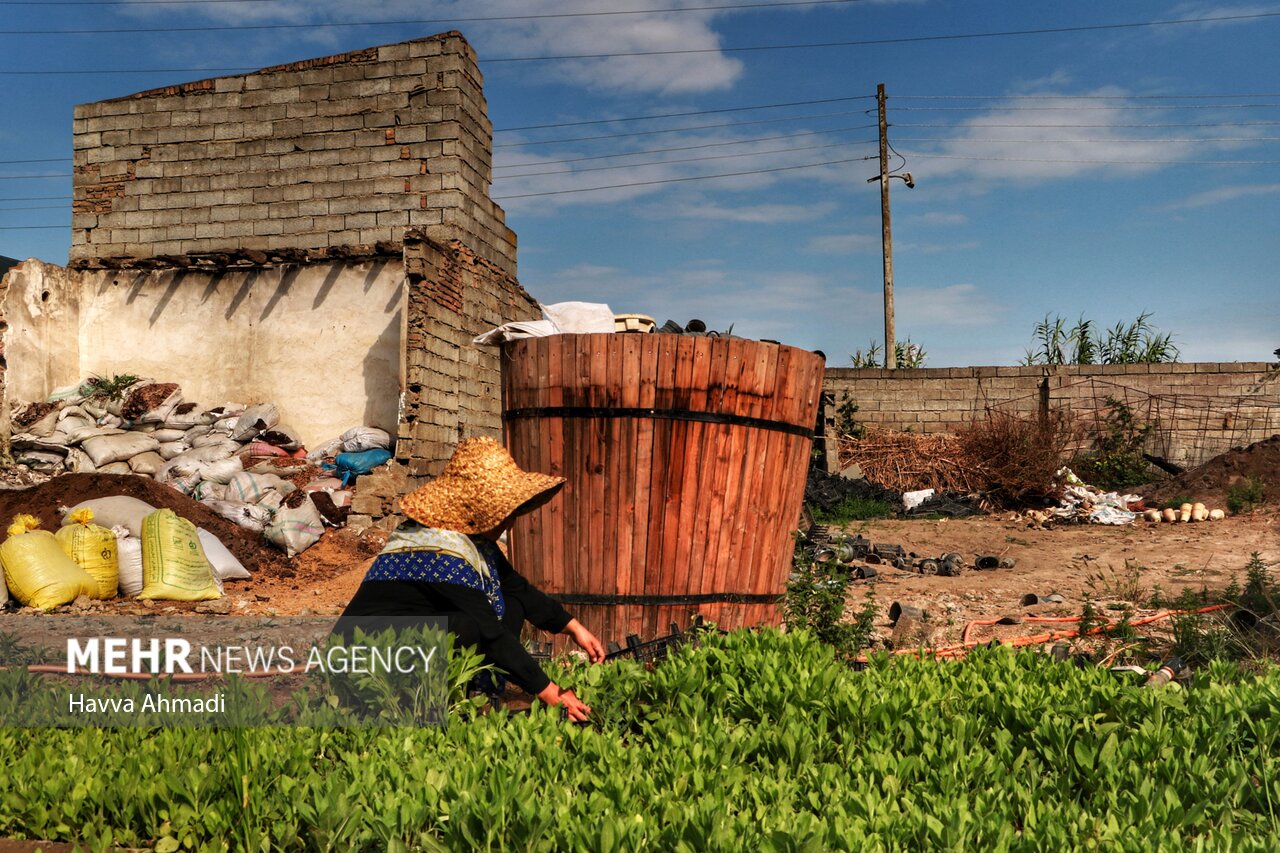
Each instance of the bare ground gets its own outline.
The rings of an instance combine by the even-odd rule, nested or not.
[[[899,544],[907,551],[930,557],[959,552],[971,567],[977,555],[991,554],[1014,558],[1015,568],[977,571],[970,568],[957,577],[924,576],[881,566],[877,579],[855,582],[849,598],[850,609],[859,606],[868,589],[874,591],[879,613],[878,628],[889,633],[888,609],[894,601],[923,608],[936,628],[933,645],[957,644],[968,621],[1014,616],[1079,616],[1086,595],[1105,610],[1108,603],[1145,603],[1158,587],[1165,599],[1175,598],[1184,588],[1222,590],[1236,577],[1243,582],[1244,566],[1254,551],[1270,564],[1280,561],[1280,508],[1273,507],[1218,522],[1161,524],[1138,523],[1124,526],[1069,525],[1037,530],[1015,514],[934,521],[858,521],[845,528],[876,543]],[[975,639],[1042,633],[1044,624],[981,629],[973,634]],[[1025,593],[1062,595],[1063,603],[1023,606],[1020,602]],[[1156,611],[1139,608],[1139,617]]]

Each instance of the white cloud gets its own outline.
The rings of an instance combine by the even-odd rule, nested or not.
[[[691,11],[663,14],[599,14],[589,17],[561,18],[536,17],[565,12],[582,12],[584,7],[574,0],[547,0],[532,7],[526,0],[492,0],[480,6],[464,2],[422,2],[418,0],[383,0],[375,4],[353,4],[346,0],[283,0],[268,2],[197,4],[183,15],[198,15],[215,25],[309,24],[351,21],[437,21],[419,25],[429,32],[463,29],[484,59],[549,55],[593,55],[695,50],[710,52],[653,56],[620,56],[523,65],[530,73],[596,90],[676,94],[725,90],[740,78],[744,63],[719,51],[720,36],[713,24],[725,11],[698,9],[702,0],[670,0],[662,5],[674,8],[691,7]],[[274,39],[286,38],[309,44],[336,44],[347,31],[367,32],[369,45],[396,39],[386,36],[390,28],[367,27],[282,30],[272,34]],[[127,15],[153,23],[173,19],[173,8],[162,4],[125,7]],[[595,13],[621,12],[637,8],[634,0],[598,0],[589,9]],[[525,20],[456,21],[456,19],[507,17]]]
[[[764,204],[737,206],[730,206],[711,201],[685,201],[666,206],[653,208],[641,213],[664,218],[676,218],[751,224],[769,224],[803,222],[821,218],[831,213],[837,206],[831,203],[811,205],[783,204]]]
[[[894,241],[895,252],[925,254],[936,254],[954,251],[968,251],[979,247],[979,241],[968,241],[948,243],[934,243],[903,241]]]
[[[495,152],[493,195],[508,211],[547,216],[563,205],[614,203],[657,193],[674,185],[687,186],[691,192],[704,188],[718,192],[756,190],[786,181],[830,184],[830,167],[809,168],[811,164],[841,158],[840,147],[847,144],[836,136],[810,131],[799,121],[784,133],[770,132],[760,136],[677,129],[662,135],[660,143],[649,137],[604,140],[595,147],[577,145],[547,153],[539,146],[518,147],[523,140],[515,134],[504,134]],[[802,221],[828,214],[834,206],[769,203],[740,209],[720,201],[708,202],[700,195],[673,210],[683,218],[706,216],[723,221]]]
[[[906,330],[915,327],[978,327],[991,325],[997,322],[1004,310],[1003,306],[993,300],[988,293],[969,283],[963,283],[939,288],[895,287],[895,304],[899,329]]]
[[[967,224],[969,219],[966,215],[956,213],[934,212],[927,213],[906,217],[918,223],[928,225],[960,225]]]
[[[1241,185],[1222,187],[1194,194],[1178,202],[1165,206],[1164,210],[1175,210],[1202,207],[1224,203],[1247,197],[1270,195],[1280,193],[1280,182],[1271,184]]]
[[[910,142],[898,142],[898,148],[910,159],[914,173],[929,180],[950,177],[968,180],[970,189],[981,190],[1003,183],[1031,183],[1086,175],[1119,176],[1144,174],[1160,170],[1170,162],[1221,158],[1222,152],[1236,152],[1254,143],[1261,132],[1236,128],[1163,128],[1155,125],[1184,122],[1177,111],[1131,97],[1129,92],[1116,87],[1104,87],[1077,96],[1058,91],[1041,91],[1012,98],[956,126],[933,142],[913,135]],[[1196,114],[1199,122],[1225,121],[1234,116],[1229,106]]]
[[[881,251],[881,234],[853,233],[843,233],[818,236],[810,239],[806,247],[808,251],[823,254],[839,255],[874,250]]]

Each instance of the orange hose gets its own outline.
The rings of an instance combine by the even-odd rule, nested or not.
[[[961,657],[980,643],[970,639],[971,628],[998,624],[1000,620],[971,620],[962,631],[961,643],[953,646],[918,649],[904,649],[894,650],[893,654],[908,654],[929,655],[939,658]],[[1127,623],[1132,626],[1147,625],[1176,615],[1208,613],[1225,609],[1230,605],[1218,604],[1191,610],[1168,610]],[[1015,638],[1006,643],[1016,648],[1080,636],[1081,631],[1052,632]],[[1081,617],[1031,617],[1024,617],[1024,621],[1043,623],[1079,622]],[[1122,622],[1114,621],[1091,628],[1084,634],[1089,635],[1101,633],[1118,626]],[[867,657],[861,656],[856,660],[865,663]]]

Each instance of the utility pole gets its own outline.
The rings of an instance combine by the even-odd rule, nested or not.
[[[877,87],[881,205],[884,297],[884,335],[885,367],[891,369],[896,368],[896,348],[893,285],[891,221],[890,216],[889,169],[885,85],[881,82]]]

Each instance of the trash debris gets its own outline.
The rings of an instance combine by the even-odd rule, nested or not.
[[[614,333],[615,329],[614,312],[605,304],[570,301],[542,306],[543,320],[509,322],[474,338],[473,343],[478,346],[498,346],[502,343],[531,337],[545,337],[558,334]]]
[[[1063,603],[1065,600],[1063,596],[1055,593],[1043,596],[1033,593],[1027,593],[1021,597],[1020,602],[1022,606],[1033,606],[1038,604],[1053,603]]]
[[[1055,479],[1060,484],[1062,495],[1062,504],[1051,512],[1053,516],[1062,520],[1074,520],[1100,524],[1119,525],[1132,523],[1137,517],[1137,513],[1130,508],[1141,505],[1142,498],[1137,495],[1102,491],[1085,483],[1066,466],[1055,472]]]
[[[903,493],[902,498],[903,507],[905,511],[911,511],[930,498],[934,497],[935,493],[934,489],[930,488],[921,490],[906,492]]]
[[[905,512],[907,517],[937,516],[959,518],[977,516],[986,514],[981,504],[981,499],[978,495],[953,492],[936,493]]]
[[[308,481],[324,481],[312,492],[328,494],[335,509],[350,496],[331,498],[335,492],[346,492],[359,477],[391,459],[392,435],[376,427],[360,424],[307,455],[297,431],[283,422],[279,408],[271,402],[248,406],[230,401],[208,409],[184,399],[179,385],[122,375],[109,380],[93,379],[55,393],[48,401],[13,404],[11,418],[14,428],[11,445],[17,468],[5,476],[13,485],[34,485],[65,474],[130,474],[151,478],[195,499],[232,500],[255,507],[255,511],[224,511],[221,515],[259,533],[267,527],[287,494]],[[136,506],[123,516],[99,506],[91,506],[104,529],[124,525],[135,538],[141,536],[141,514]],[[327,516],[335,526],[344,522],[346,514],[334,511]],[[340,471],[341,479],[324,477],[323,464]],[[272,460],[272,468],[258,469],[264,460]],[[288,477],[278,476],[288,466]],[[340,465],[337,456],[349,456]]]
[[[820,468],[810,467],[805,488],[804,502],[811,510],[818,509],[828,512],[834,511],[847,500],[858,499],[886,502],[891,507],[901,506],[903,495],[864,479],[850,479],[834,474],[830,474]]]

